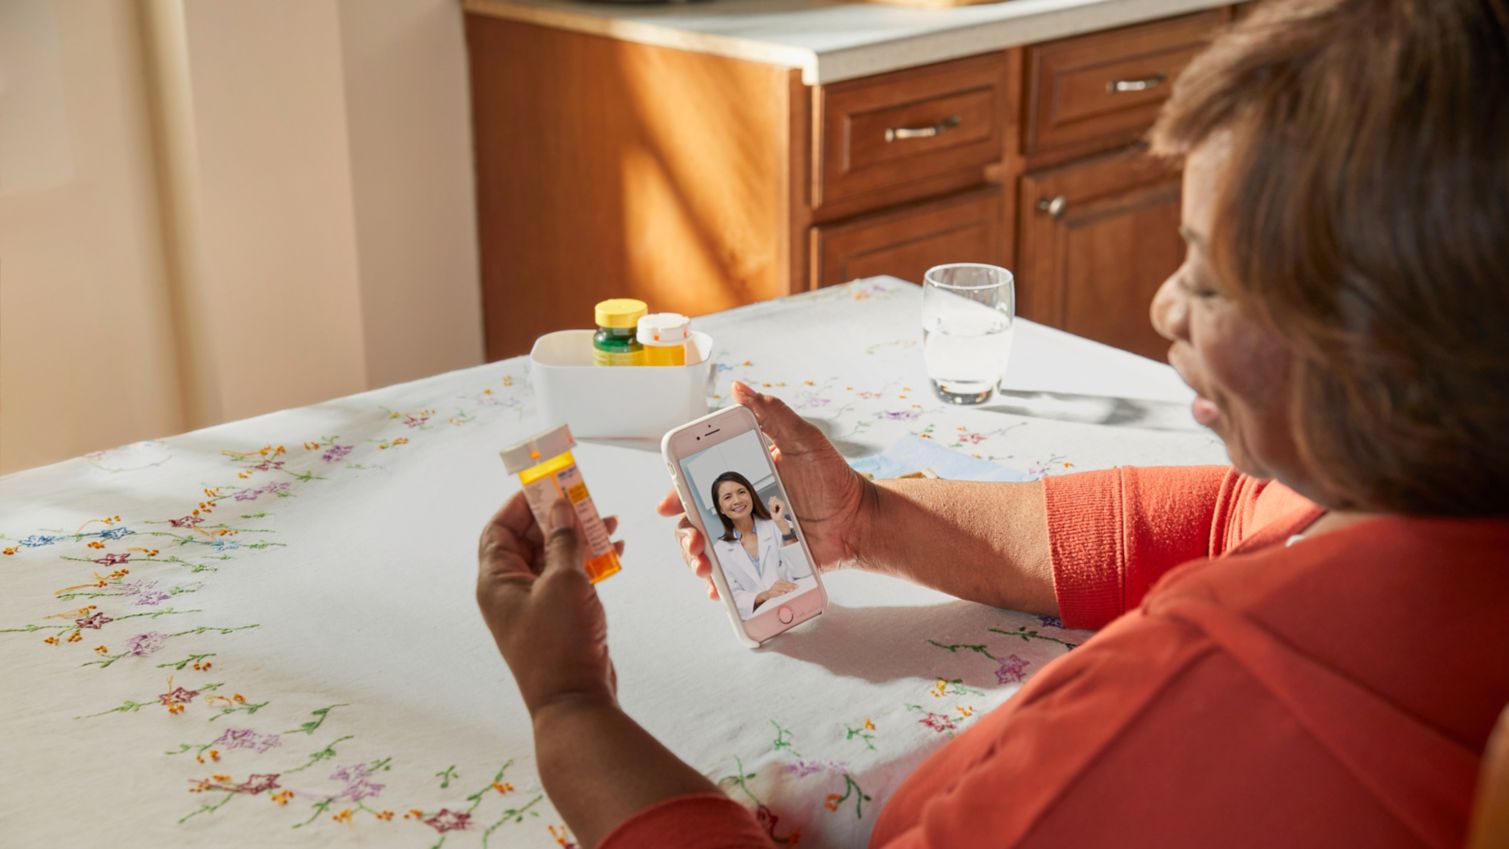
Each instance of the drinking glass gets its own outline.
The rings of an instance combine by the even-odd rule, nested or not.
[[[922,315],[924,357],[928,376],[938,397],[949,404],[972,405],[988,402],[1006,367],[1010,352],[1015,314],[1014,281],[1011,271],[997,266],[973,263],[956,263],[932,267],[924,276]]]

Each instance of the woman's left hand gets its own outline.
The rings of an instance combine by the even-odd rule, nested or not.
[[[782,522],[785,518],[785,504],[777,497],[773,496],[769,499],[768,508],[774,520]]]
[[[522,493],[518,493],[485,526],[479,545],[478,605],[504,659],[510,667],[530,715],[558,700],[585,699],[616,703],[616,675],[607,649],[605,612],[584,569],[580,541],[569,504],[563,499],[553,505],[548,538],[539,528]],[[616,518],[604,520],[610,534],[617,526]]]

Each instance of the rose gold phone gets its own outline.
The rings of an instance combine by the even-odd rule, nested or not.
[[[739,639],[751,648],[823,612],[827,597],[813,559],[753,413],[743,406],[731,406],[672,430],[662,439],[662,452],[689,519],[704,534],[714,582]]]

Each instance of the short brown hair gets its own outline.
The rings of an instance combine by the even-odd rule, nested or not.
[[[1422,515],[1504,516],[1509,510],[1509,223],[1509,0],[1266,0],[1254,15],[1223,35],[1184,71],[1151,136],[1155,152],[1178,158],[1214,134],[1230,130],[1230,155],[1216,202],[1210,254],[1217,280],[1240,305],[1290,343],[1293,353],[1291,426],[1318,500],[1330,507]]]

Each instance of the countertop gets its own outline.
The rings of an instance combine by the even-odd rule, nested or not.
[[[818,0],[709,0],[664,4],[574,2],[570,0],[462,0],[466,11],[556,28],[800,69],[804,84],[818,85],[1228,5],[1231,0],[1016,0],[946,9],[919,9],[867,3],[835,3]]]

